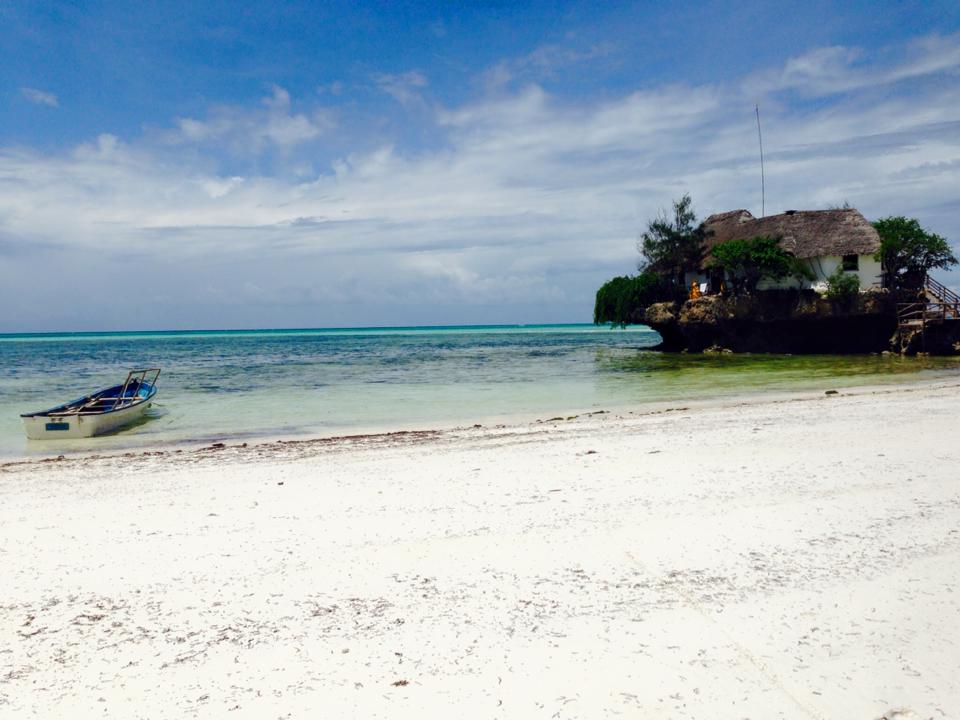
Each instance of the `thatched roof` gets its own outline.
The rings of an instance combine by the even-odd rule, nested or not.
[[[879,234],[860,212],[854,209],[834,209],[835,210],[787,211],[778,215],[756,218],[746,210],[737,210],[712,215],[703,222],[708,259],[713,246],[726,240],[743,239],[766,235],[778,238],[782,248],[799,258],[807,258],[819,256],[840,256],[850,254],[874,254],[880,248]]]

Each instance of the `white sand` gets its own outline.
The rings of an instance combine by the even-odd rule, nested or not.
[[[351,441],[302,443],[130,457],[5,465],[0,470],[0,717],[215,718],[465,718],[878,718],[899,709],[903,718],[960,718],[960,385],[944,385],[642,415],[596,415],[563,422]]]

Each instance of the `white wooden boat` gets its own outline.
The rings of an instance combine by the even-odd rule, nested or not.
[[[83,438],[109,433],[138,421],[152,404],[157,392],[156,384],[160,373],[160,368],[131,370],[124,383],[100,390],[78,399],[44,411],[21,415],[28,439]]]

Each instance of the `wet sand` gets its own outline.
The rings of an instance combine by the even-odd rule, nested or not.
[[[881,390],[576,417],[530,424],[150,453],[0,464],[0,717],[216,718],[265,717],[788,718],[952,717],[960,705],[960,385],[946,383]]]

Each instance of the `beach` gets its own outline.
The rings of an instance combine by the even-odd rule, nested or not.
[[[473,717],[478,718],[812,718],[955,718],[960,701],[960,447],[956,438],[960,383],[945,381],[692,403],[684,401],[514,423],[282,442],[249,441],[0,464],[0,717],[129,718]]]

